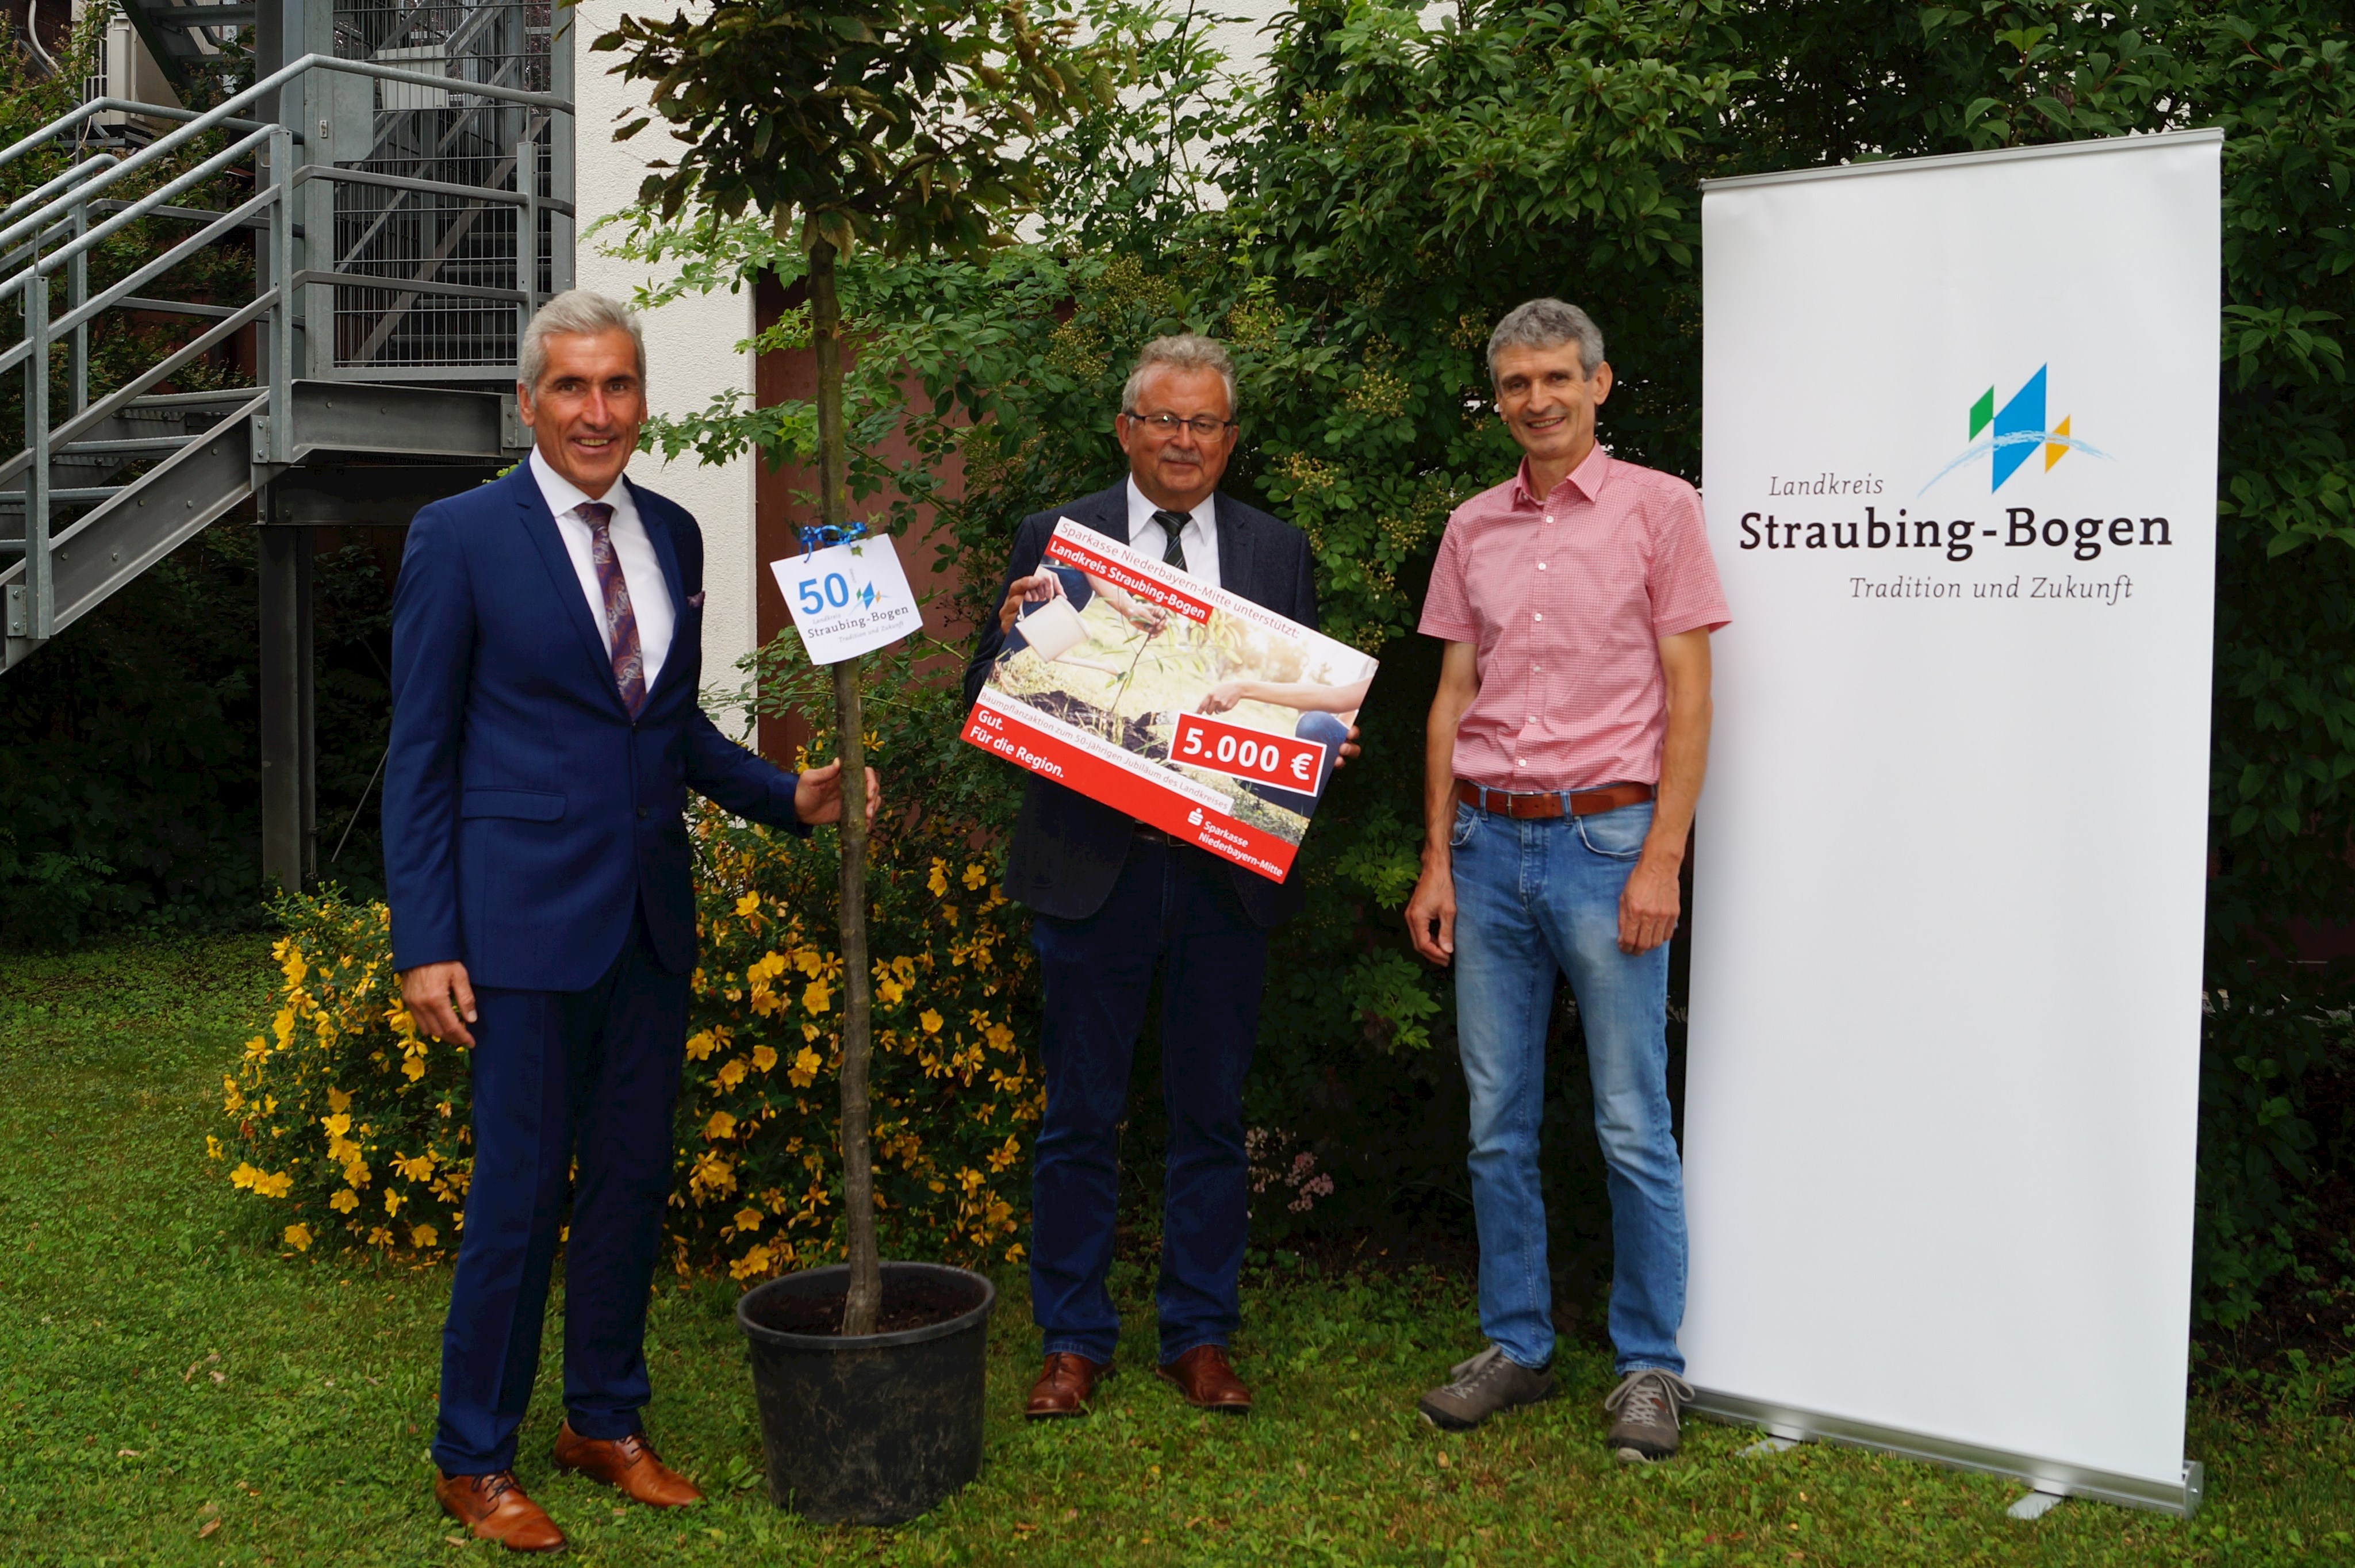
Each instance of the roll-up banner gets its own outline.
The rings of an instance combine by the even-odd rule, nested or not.
[[[1683,1343],[1704,1409],[1790,1435],[1848,1441],[2030,1479],[2039,1488],[2188,1514],[2199,1502],[2200,1469],[2183,1458],[2201,988],[2218,414],[2221,133],[2193,132],[1710,182],[1704,190],[1704,507],[1735,621],[1716,641],[1715,737],[1697,836],[1686,1147],[1692,1262]]]

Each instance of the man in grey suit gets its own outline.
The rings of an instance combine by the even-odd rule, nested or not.
[[[1240,1092],[1253,1048],[1270,927],[1297,910],[1300,888],[1267,880],[1047,779],[1031,777],[1016,829],[1004,891],[1032,910],[1044,993],[1041,1040],[1048,1099],[1035,1149],[1031,1293],[1046,1359],[1025,1410],[1033,1418],[1079,1415],[1111,1365],[1120,1323],[1106,1285],[1115,1221],[1117,1141],[1133,1053],[1156,970],[1161,974],[1163,1076],[1169,1134],[1158,1307],[1161,1374],[1195,1407],[1247,1413],[1252,1395],[1230,1366],[1226,1346],[1240,1322],[1238,1281],[1249,1207]],[[1316,624],[1313,560],[1302,532],[1217,490],[1236,441],[1235,372],[1222,346],[1193,333],[1146,344],[1126,385],[1115,428],[1131,472],[1116,487],[1024,519],[1015,542],[998,617],[985,626],[965,677],[969,704],[1012,635],[1020,607],[1068,591],[1041,565],[1048,538],[1066,517],[1309,627]]]

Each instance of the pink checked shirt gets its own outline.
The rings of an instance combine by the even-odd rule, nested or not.
[[[1617,782],[1657,783],[1666,726],[1666,688],[1657,645],[1660,638],[1730,622],[1694,488],[1674,476],[1613,458],[1599,446],[1548,496],[1530,495],[1527,461],[1514,479],[1475,496],[1450,515],[1419,627],[1424,635],[1476,645],[1479,691],[1457,732],[1453,763],[1457,776],[1496,788],[1520,791],[1586,789]]]

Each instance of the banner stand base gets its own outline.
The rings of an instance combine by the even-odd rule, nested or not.
[[[2184,1463],[2181,1483],[2171,1487],[2149,1480],[1901,1430],[1702,1388],[1689,1410],[1724,1423],[1759,1426],[1773,1437],[1828,1442],[1871,1449],[1929,1463],[2025,1480],[2040,1493],[2081,1497],[2188,1519],[2195,1515],[2202,1499],[2205,1468],[2195,1460]]]

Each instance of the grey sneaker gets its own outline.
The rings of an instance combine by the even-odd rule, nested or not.
[[[1460,1431],[1475,1428],[1497,1413],[1550,1399],[1557,1390],[1551,1370],[1529,1371],[1508,1360],[1499,1348],[1493,1346],[1452,1369],[1450,1382],[1422,1396],[1417,1410],[1429,1424],[1444,1430]]]
[[[1633,1464],[1668,1458],[1678,1450],[1679,1440],[1678,1411],[1695,1398],[1695,1390],[1680,1377],[1660,1369],[1639,1369],[1627,1373],[1604,1402],[1604,1408],[1616,1416],[1606,1441],[1620,1460]]]

